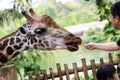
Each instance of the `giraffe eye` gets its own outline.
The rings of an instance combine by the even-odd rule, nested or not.
[[[35,31],[36,34],[40,34],[46,31],[46,28],[37,28]]]

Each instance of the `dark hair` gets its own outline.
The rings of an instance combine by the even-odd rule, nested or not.
[[[105,64],[101,66],[97,69],[96,77],[97,75],[97,80],[107,80],[107,78],[112,78],[114,73],[116,72],[116,70],[114,66],[115,65],[109,64]]]
[[[115,3],[111,6],[110,11],[110,13],[114,16],[119,16],[120,18],[120,1]]]

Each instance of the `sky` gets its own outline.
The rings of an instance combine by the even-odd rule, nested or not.
[[[10,3],[14,0],[0,0],[0,10],[2,10],[6,8],[12,8],[12,4]]]
[[[12,2],[15,0],[0,0],[0,10],[2,10],[6,8],[12,8],[13,6]],[[41,1],[39,0],[33,0],[33,6],[35,4],[36,5]]]
[[[12,8],[13,6],[12,1],[15,1],[13,0],[0,0],[0,10],[2,10],[6,8]],[[60,2],[64,3],[69,1],[71,0],[56,0],[56,2]],[[32,0],[34,1],[33,4],[34,5],[35,4],[36,5],[42,0]],[[33,7],[34,7],[35,6],[33,6]]]

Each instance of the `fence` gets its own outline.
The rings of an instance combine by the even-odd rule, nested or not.
[[[48,75],[47,73],[48,72],[44,69],[41,74],[39,72],[37,68],[34,69],[35,76],[32,76],[32,72],[28,72],[28,79],[22,79],[25,80],[46,80],[50,79],[55,80],[56,77],[60,79],[58,80],[63,80],[63,76],[66,76],[66,80],[70,80],[70,74],[74,74],[74,76],[75,80],[80,80],[79,72],[83,72],[84,74],[84,80],[89,80],[88,70],[92,70],[93,80],[97,80],[96,77],[96,68],[103,64],[108,64],[108,63],[116,65],[118,64],[118,60],[114,60],[113,62],[112,55],[110,52],[108,55],[108,59],[110,59],[106,62],[104,62],[103,58],[100,58],[100,63],[95,63],[95,60],[94,59],[90,60],[90,65],[88,65],[86,64],[86,60],[85,58],[81,59],[82,65],[81,67],[78,67],[76,63],[74,63],[72,64],[73,68],[71,69],[69,69],[67,64],[64,64],[64,70],[61,70],[61,66],[58,62],[58,64],[56,64],[57,68],[57,72],[54,72],[52,68],[48,69],[50,70]],[[5,67],[2,67],[3,76],[7,79],[5,80],[17,80],[17,78],[15,66],[9,66]]]

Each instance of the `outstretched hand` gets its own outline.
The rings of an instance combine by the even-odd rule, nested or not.
[[[95,49],[95,47],[94,43],[87,43],[89,44],[84,44],[84,47],[87,49],[91,50]]]

